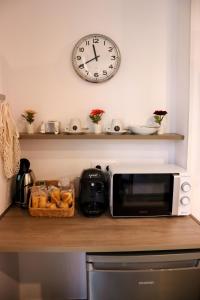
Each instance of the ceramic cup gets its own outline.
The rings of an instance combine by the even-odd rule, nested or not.
[[[74,133],[79,132],[81,131],[81,123],[80,119],[74,118],[70,120],[69,129],[70,132],[76,132]]]
[[[121,121],[118,119],[112,119],[111,126],[111,131],[115,132],[119,132],[123,130]]]

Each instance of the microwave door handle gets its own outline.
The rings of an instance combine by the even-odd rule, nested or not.
[[[178,175],[174,174],[174,181],[173,190],[173,194],[172,205],[173,203],[172,210],[172,215],[178,215],[179,202],[180,194],[180,175]]]

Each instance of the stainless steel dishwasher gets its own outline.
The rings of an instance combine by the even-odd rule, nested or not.
[[[86,257],[87,264],[88,300],[200,300],[200,252],[193,251],[187,252],[161,252],[126,254],[122,253],[118,254],[109,253],[105,254],[87,254]]]

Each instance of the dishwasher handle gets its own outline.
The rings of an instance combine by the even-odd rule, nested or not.
[[[165,264],[155,263],[157,262],[150,264],[130,264],[120,263],[116,264],[102,263],[87,263],[87,271],[92,272],[134,272],[153,271],[168,270],[172,271],[179,270],[200,270],[200,260],[194,260],[192,261],[171,262],[166,262]]]

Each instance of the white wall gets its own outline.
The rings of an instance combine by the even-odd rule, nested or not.
[[[22,129],[20,114],[26,108],[33,108],[38,112],[37,121],[52,119],[59,119],[64,127],[71,117],[80,117],[84,126],[89,124],[88,115],[91,108],[99,107],[105,109],[104,126],[108,125],[112,118],[121,118],[125,126],[130,124],[145,123],[156,109],[165,109],[169,112],[167,125],[169,132],[176,132],[181,119],[177,116],[180,105],[174,105],[179,98],[187,109],[188,97],[176,91],[177,81],[179,85],[185,85],[188,65],[188,50],[189,7],[190,1],[158,0],[149,1],[127,0],[104,0],[97,4],[90,0],[85,1],[77,0],[60,0],[28,1],[22,0],[15,2],[10,0],[2,2],[0,14],[1,58],[3,74],[3,81],[8,98],[14,109],[15,116]],[[91,158],[105,160],[118,159],[154,160],[161,162],[174,162],[176,159],[174,143],[156,142],[129,142],[125,143],[109,142],[92,143],[87,141],[81,142],[73,141],[69,142],[61,141],[47,141],[43,142],[31,141],[22,141],[23,155],[31,159],[32,166],[38,178],[62,176],[67,173],[74,175],[79,175],[82,168],[90,165]],[[71,53],[74,45],[78,39],[91,32],[98,32],[110,36],[119,46],[122,57],[122,63],[119,71],[116,76],[109,81],[98,85],[86,82],[80,79],[73,70],[71,62]],[[187,121],[181,128],[182,133],[187,134]],[[180,163],[184,165],[186,156]],[[177,67],[178,71],[179,80],[177,80]]]
[[[90,109],[97,106],[105,108],[107,119],[114,117],[121,117],[125,123],[144,122],[152,113],[154,109],[159,107],[168,108],[170,115],[173,110],[171,103],[172,78],[170,60],[177,48],[174,44],[177,31],[171,28],[171,24],[176,16],[172,11],[174,7],[174,1],[170,0],[139,1],[103,0],[100,4],[96,4],[91,0],[84,1],[78,0],[58,0],[28,1],[22,0],[15,2],[8,0],[3,3],[1,11],[1,49],[4,72],[5,85],[11,102],[15,107],[15,114],[18,118],[25,107],[32,107],[38,110],[38,119],[59,119],[64,122],[75,115],[85,121]],[[111,81],[98,85],[85,82],[78,77],[72,69],[71,56],[73,46],[78,39],[91,32],[98,32],[106,34],[115,40],[121,50],[122,58],[122,64],[118,73]]]
[[[199,133],[200,127],[200,74],[200,38],[199,40],[200,32],[200,2],[197,0],[193,0],[192,3],[191,16],[192,14],[191,31],[191,70],[190,93],[190,120],[189,143],[189,149],[190,149],[188,158],[192,176],[193,178],[192,186],[193,196],[193,214],[200,220],[200,166],[200,137]]]
[[[71,117],[79,117],[84,125],[89,125],[88,114],[90,109],[98,107],[105,109],[104,125],[109,124],[112,118],[121,118],[125,126],[138,123],[143,124],[150,117],[155,109],[166,109],[168,113],[167,126],[169,131],[187,134],[187,122],[181,122],[187,119],[188,112],[187,108],[189,99],[187,91],[189,47],[190,0],[103,0],[98,3],[92,0],[20,0],[16,1],[6,0],[0,2],[0,38],[1,42],[0,57],[2,68],[2,82],[20,128],[24,127],[20,117],[22,111],[27,108],[35,109],[38,113],[37,118],[37,125],[42,120],[59,119],[64,127]],[[186,166],[187,156],[187,141],[178,143],[178,147],[172,142],[157,142],[81,141],[21,141],[23,155],[30,158],[32,168],[36,174],[37,178],[55,178],[68,174],[75,176],[79,175],[82,169],[90,166],[91,160],[131,160],[151,162],[173,162],[180,158],[179,163]],[[87,34],[95,32],[105,34],[112,38],[119,46],[122,57],[122,62],[119,70],[115,77],[105,83],[97,85],[86,82],[80,79],[73,70],[71,62],[71,53],[74,45],[78,39]],[[43,272],[38,273],[38,282],[34,282],[34,273],[29,286],[23,281],[31,265],[27,261],[27,256],[22,254],[20,258],[21,296],[31,298],[31,292],[40,299],[42,297],[40,284],[45,278],[51,281],[51,277],[43,264]],[[83,286],[83,281],[79,277],[76,282],[77,289],[75,292],[73,282],[65,297],[85,297],[85,288],[81,289],[77,287]],[[66,256],[66,267],[70,268],[69,276],[76,276],[79,269],[73,269],[73,260]],[[63,280],[57,276],[56,286]],[[85,260],[79,256],[83,266]],[[36,257],[33,256],[33,262],[37,262]],[[51,263],[56,266],[54,259]],[[180,117],[180,109],[183,113]]]
[[[188,125],[190,97],[189,91],[190,77],[190,21],[191,1],[184,1],[184,4],[180,10],[180,3],[183,1],[174,2],[174,12],[176,16],[173,25],[172,23],[173,28],[177,28],[177,33],[175,37],[176,43],[174,43],[175,51],[175,56],[173,62],[172,73],[173,71],[174,76],[172,76],[173,84],[173,92],[172,96],[173,102],[173,106],[175,110],[175,115],[173,116],[173,120],[175,123],[176,131],[184,135],[185,137],[184,141],[180,143],[176,143],[176,150],[175,155],[177,164],[187,168],[188,150]],[[177,49],[177,45],[179,45]]]

